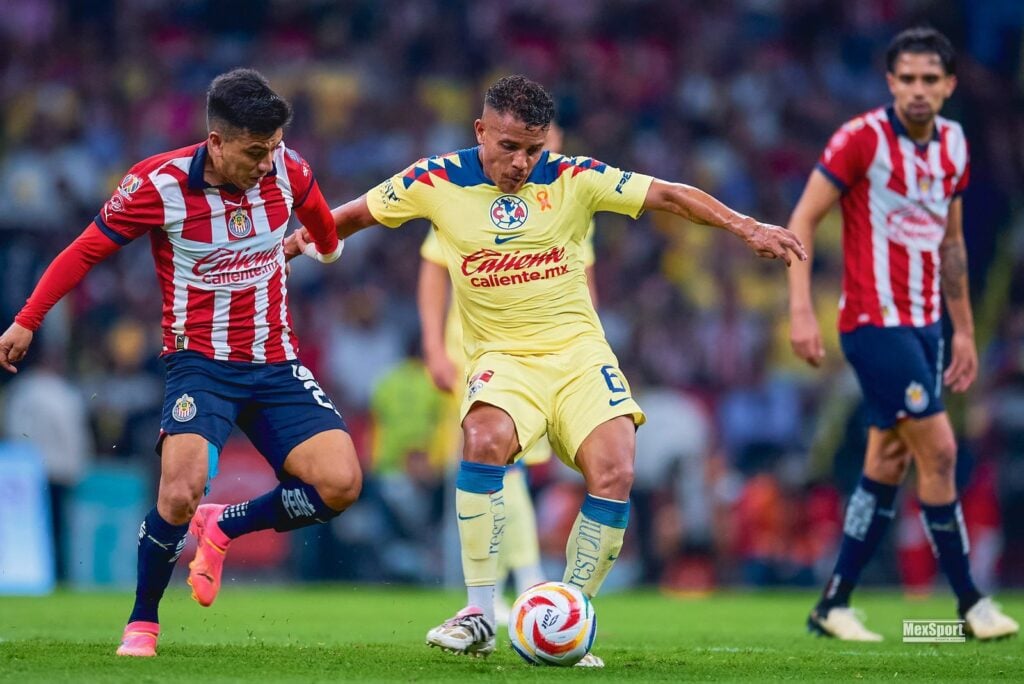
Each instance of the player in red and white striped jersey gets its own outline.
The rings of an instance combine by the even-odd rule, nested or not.
[[[283,130],[291,118],[291,108],[257,71],[238,69],[215,78],[208,92],[208,137],[204,142],[152,157],[133,166],[87,229],[53,261],[10,328],[0,338],[0,367],[15,373],[47,311],[82,279],[91,267],[137,237],[149,235],[163,301],[163,356],[168,369],[160,437],[161,477],[157,504],[140,527],[137,598],[118,655],[153,656],[159,631],[158,606],[189,529],[200,539],[196,558],[189,567],[193,596],[203,605],[211,604],[219,589],[224,554],[232,538],[261,529],[289,530],[331,519],[357,498],[362,477],[345,423],[308,370],[297,361],[297,345],[288,311],[283,240],[293,209],[314,238],[308,254],[323,262],[335,261],[342,251],[331,213],[306,161],[283,144]],[[217,458],[234,424],[242,428],[279,475],[281,485],[261,497],[241,504],[198,506],[206,484],[216,473]]]
[[[968,148],[960,125],[937,114],[956,86],[954,52],[947,38],[931,28],[914,28],[899,34],[887,51],[887,81],[894,103],[851,119],[832,136],[795,209],[789,227],[809,248],[822,217],[838,200],[843,218],[844,276],[839,321],[843,351],[858,376],[871,422],[863,475],[847,507],[842,545],[833,575],[808,620],[810,630],[845,640],[877,641],[883,637],[866,629],[848,605],[863,566],[870,560],[894,514],[893,499],[914,458],[923,522],[934,551],[958,598],[958,612],[976,638],[994,638],[1016,633],[1019,627],[975,587],[968,568],[968,543],[955,485],[956,440],[941,399],[942,382],[955,392],[965,392],[977,376],[977,363],[962,224],[962,197],[969,175]],[[794,263],[789,272],[792,347],[797,355],[815,367],[825,355],[811,299],[811,261]],[[940,291],[953,325],[951,362],[944,372]]]

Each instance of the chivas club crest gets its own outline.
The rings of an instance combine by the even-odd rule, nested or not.
[[[911,382],[907,387],[905,391],[905,403],[909,411],[915,413],[919,413],[927,408],[929,401],[929,395],[927,390],[918,382]]]
[[[228,224],[229,233],[237,238],[243,238],[248,236],[252,230],[252,222],[244,208],[236,208],[229,217]]]
[[[193,398],[187,394],[183,394],[180,398],[176,400],[172,409],[172,416],[175,421],[180,422],[187,422],[193,419],[197,413],[197,407]]]

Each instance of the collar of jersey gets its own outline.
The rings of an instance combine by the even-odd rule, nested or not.
[[[497,185],[484,174],[480,158],[480,146],[472,147],[459,152],[463,167],[478,177],[479,183],[493,186]],[[549,150],[544,150],[526,182],[527,183],[548,184],[550,180],[545,179],[549,154]]]
[[[215,187],[221,189],[230,194],[241,194],[244,192],[231,184],[225,184],[217,186],[213,186],[204,180],[204,169],[207,156],[207,145],[204,143],[198,146],[190,163],[188,175],[188,188],[191,190],[199,191]],[[276,162],[267,176],[273,176],[277,174]]]
[[[894,133],[898,136],[902,136],[907,138],[919,148],[927,147],[927,143],[923,144],[917,143],[914,139],[910,137],[906,129],[896,114],[893,106],[889,105],[886,109],[886,114],[893,128]],[[941,142],[937,123],[933,123],[933,128],[932,141]]]

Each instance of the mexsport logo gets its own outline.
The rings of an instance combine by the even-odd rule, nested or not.
[[[512,195],[503,195],[493,202],[490,209],[490,218],[495,226],[503,230],[515,230],[524,225],[528,217],[528,208],[526,202],[518,196]]]

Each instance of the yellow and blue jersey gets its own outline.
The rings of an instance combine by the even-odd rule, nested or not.
[[[453,283],[454,302],[458,305],[465,337],[465,352],[470,359],[489,351],[517,354],[557,353],[587,339],[604,342],[604,334],[590,298],[585,273],[586,238],[595,211],[608,211],[639,217],[652,177],[614,168],[589,157],[568,157],[545,150],[524,186],[515,194],[504,193],[484,175],[476,147],[422,160],[371,190],[366,198],[373,217],[384,226],[397,227],[414,218],[426,218],[434,225],[442,258]]]
[[[461,369],[466,361],[461,322],[461,317],[457,303],[453,300],[446,315],[444,331],[444,343],[447,357]],[[420,250],[421,257],[426,260],[439,266],[447,268],[444,257],[437,235],[437,230],[433,225],[425,238]],[[594,224],[592,220],[583,245],[583,263],[585,268],[591,267],[595,262],[595,253],[593,241],[594,233]]]

